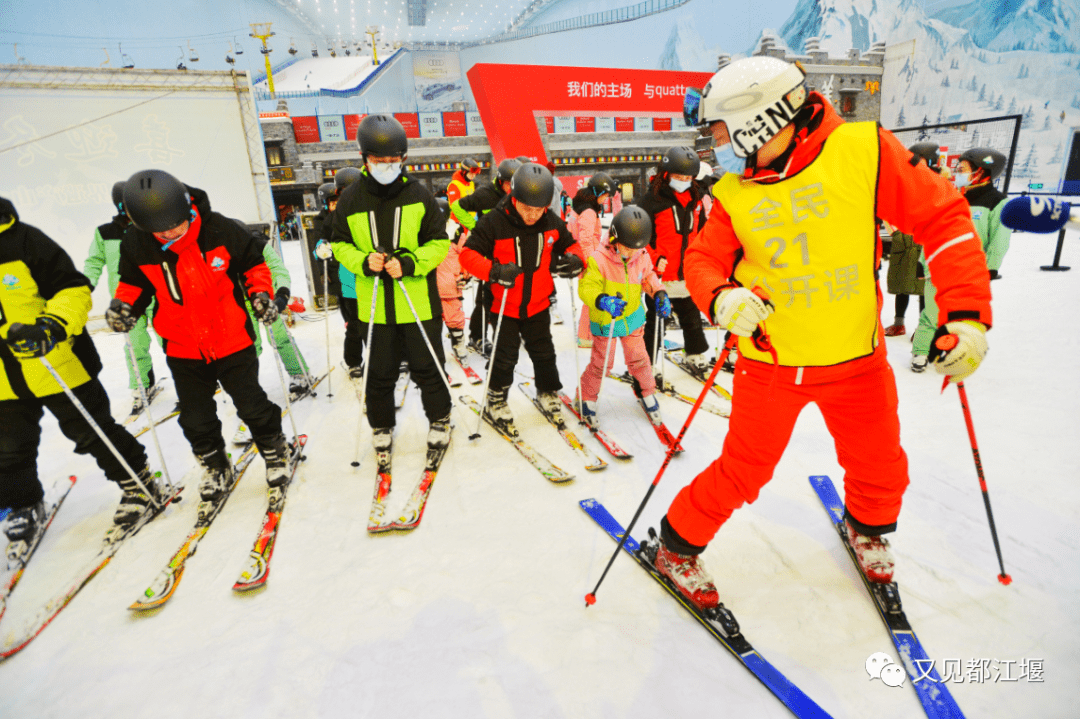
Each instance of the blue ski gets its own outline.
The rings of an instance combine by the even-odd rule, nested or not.
[[[743,636],[733,615],[722,604],[718,609],[707,613],[699,610],[691,603],[662,575],[654,568],[652,559],[655,555],[656,539],[651,539],[642,546],[632,537],[628,537],[623,547],[633,558],[683,606],[726,648],[772,692],[795,716],[806,719],[827,719],[831,716],[826,712],[757,652]],[[586,513],[617,542],[625,535],[625,529],[596,499],[586,499],[579,503]]]
[[[881,584],[871,582],[861,570],[853,550],[848,542],[844,519],[844,505],[829,476],[810,476],[809,481],[824,506],[859,574],[867,588],[891,636],[925,712],[930,719],[965,719],[963,714],[936,670],[903,612],[897,583]],[[923,667],[931,667],[928,675]]]

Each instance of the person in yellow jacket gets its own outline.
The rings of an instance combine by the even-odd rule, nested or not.
[[[123,525],[135,522],[151,502],[63,391],[39,359],[47,359],[128,464],[139,472],[139,478],[149,490],[161,492],[150,474],[144,447],[111,417],[108,395],[96,377],[103,366],[89,335],[83,332],[92,303],[89,279],[79,272],[66,252],[39,229],[21,222],[12,202],[0,196],[0,341],[0,416],[5,426],[0,434],[0,506],[12,509],[4,531],[11,542],[26,541],[42,530],[45,516],[44,493],[35,465],[41,436],[40,423],[45,407],[54,415],[63,434],[76,443],[75,453],[92,455],[107,478],[118,483],[125,492],[113,521]]]

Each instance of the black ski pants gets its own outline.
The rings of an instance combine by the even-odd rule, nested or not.
[[[710,348],[705,336],[701,312],[690,297],[683,298],[670,298],[673,312],[678,318],[683,335],[683,342],[686,354],[700,354],[705,352]],[[645,296],[647,310],[644,337],[646,346],[655,367],[658,358],[653,355],[656,327],[656,313],[654,299]],[[661,346],[658,351],[662,355],[665,348]]]
[[[483,325],[485,317],[489,325],[494,326],[494,321],[491,310],[494,297],[489,283],[479,282],[477,292],[477,301],[470,318],[469,329],[469,340],[478,341],[485,333]]]
[[[91,454],[109,480],[119,481],[128,477],[128,473],[67,396],[63,392],[45,397],[0,401],[0,415],[3,425],[0,435],[0,507],[21,508],[33,505],[43,498],[43,488],[37,474],[37,459],[41,433],[40,424],[44,408],[48,408],[58,422],[61,432],[75,443],[76,454]],[[147,456],[143,446],[112,418],[108,396],[97,378],[73,389],[73,393],[132,469],[139,473],[147,464]]]
[[[203,456],[218,450],[225,452],[225,443],[214,397],[218,383],[232,399],[238,415],[250,430],[254,439],[262,445],[264,441],[276,436],[282,432],[281,409],[270,400],[258,380],[258,361],[254,345],[221,358],[210,361],[166,357],[173,376],[180,412],[178,421],[195,455]]]
[[[556,363],[556,356],[551,333],[549,308],[523,320],[504,315],[500,333],[495,340],[495,351],[491,366],[491,387],[500,390],[505,390],[512,384],[514,369],[518,361],[522,340],[534,367],[535,385],[538,392],[557,392],[562,388]],[[497,315],[491,318],[494,324],[497,320]]]
[[[374,429],[392,428],[396,425],[394,391],[401,362],[407,362],[411,378],[419,388],[426,417],[431,422],[447,418],[452,408],[450,394],[441,377],[440,369],[445,363],[441,335],[442,319],[437,317],[421,323],[437,355],[438,366],[432,356],[416,323],[402,324],[374,324],[369,358],[366,410],[370,426]]]
[[[358,299],[342,297],[339,301],[339,308],[346,324],[346,328],[344,344],[344,362],[349,368],[362,367],[363,363],[363,351],[367,333],[367,323],[361,322],[358,318]]]

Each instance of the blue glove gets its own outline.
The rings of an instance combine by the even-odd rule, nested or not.
[[[620,317],[623,313],[627,303],[621,297],[621,293],[613,297],[609,295],[601,295],[597,300],[597,308],[608,313],[614,318]]]
[[[657,313],[663,318],[667,318],[671,316],[672,312],[672,307],[666,291],[660,290],[653,297]]]

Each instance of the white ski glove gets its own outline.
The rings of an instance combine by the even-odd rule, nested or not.
[[[988,350],[985,326],[975,321],[952,321],[938,328],[932,342],[928,358],[938,372],[948,376],[951,383],[962,382],[975,372]]]
[[[751,337],[760,322],[764,321],[774,310],[772,303],[761,298],[744,286],[723,290],[714,301],[713,314],[718,324],[724,329],[742,337]]]
[[[320,260],[328,260],[333,258],[333,252],[330,243],[323,240],[321,240],[316,246],[314,253]]]
[[[460,224],[453,219],[447,221],[445,228],[448,236],[452,240],[455,236],[459,228],[460,228]]]

